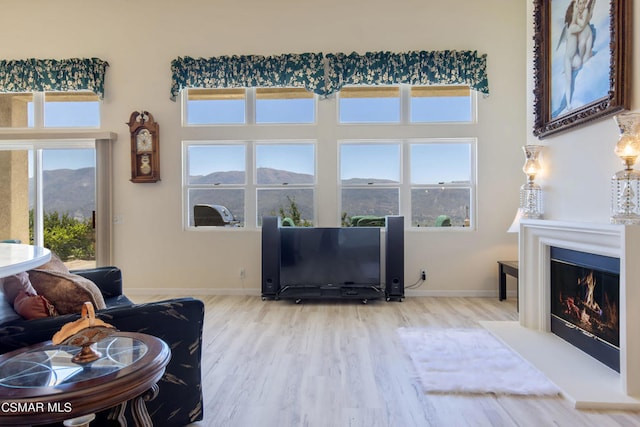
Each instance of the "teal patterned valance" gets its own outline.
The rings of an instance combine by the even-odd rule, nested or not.
[[[229,88],[252,87],[293,87],[304,88],[314,93],[325,94],[323,54],[305,53],[302,54],[286,54],[267,57],[258,55],[236,56],[227,56],[207,58],[194,58],[186,57],[173,60],[171,64],[173,79],[171,97],[174,101],[183,88]]]
[[[377,52],[369,52],[362,55],[354,53],[348,55],[341,53],[327,55],[329,77],[328,89],[329,93],[337,91],[345,85],[389,85],[398,84],[423,85],[467,85],[477,91],[485,94],[489,94],[486,70],[486,55],[479,56],[476,52],[466,51],[413,51],[405,53]]]
[[[484,94],[489,94],[486,70],[486,55],[479,55],[474,51],[413,51],[404,53],[378,52],[369,52],[362,55],[356,53],[348,54],[341,53],[333,54],[314,53],[288,54],[267,57],[258,55],[197,58],[184,57],[173,60],[171,64],[173,78],[171,97],[174,101],[183,88],[280,87],[303,87],[312,92],[324,96],[337,92],[345,85],[388,85],[404,83],[414,85],[466,85]]]
[[[95,58],[87,59],[73,58],[60,60],[46,59],[0,60],[0,93],[12,93],[46,91],[90,91],[96,94],[102,99],[104,95],[104,81],[106,68],[109,64],[101,59]]]

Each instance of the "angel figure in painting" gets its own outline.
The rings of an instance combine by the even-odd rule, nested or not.
[[[593,54],[592,50],[595,38],[595,28],[590,22],[592,18],[595,0],[572,0],[567,9],[565,15],[565,23],[557,48],[558,50],[563,42],[565,43],[564,68],[565,87],[564,102],[564,109],[569,112],[572,108],[572,98],[575,87],[575,79],[577,74],[584,64]]]

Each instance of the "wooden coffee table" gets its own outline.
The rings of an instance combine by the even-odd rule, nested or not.
[[[170,350],[165,342],[153,336],[137,333],[119,332],[94,345],[102,355],[98,360],[85,364],[74,363],[70,360],[80,348],[63,345],[53,345],[50,341],[23,348],[0,356],[0,425],[33,425],[59,422],[92,414],[112,407],[111,417],[125,426],[124,410],[128,401],[132,400],[132,411],[138,425],[147,426],[152,425],[143,401],[152,399],[157,393],[157,382],[162,376],[171,356]]]

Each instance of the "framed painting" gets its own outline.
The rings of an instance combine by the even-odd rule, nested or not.
[[[585,123],[630,108],[630,56],[631,25],[629,0],[534,0],[534,135],[540,139]]]

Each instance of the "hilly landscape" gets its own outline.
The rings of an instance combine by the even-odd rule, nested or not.
[[[45,212],[56,211],[61,214],[66,213],[77,219],[84,219],[91,218],[92,212],[95,208],[95,168],[91,168],[47,170],[43,171],[43,200]],[[34,182],[30,178],[29,206],[33,208]]]
[[[95,204],[95,168],[83,168],[75,170],[65,169],[43,171],[45,212],[56,211],[61,214],[66,213],[78,219],[90,218]],[[422,226],[433,226],[438,215],[445,214],[451,217],[453,225],[460,226],[468,215],[469,191],[465,189],[431,189],[412,191],[413,206],[412,219],[413,225]],[[371,188],[349,189],[344,206],[348,216],[357,215],[380,215],[397,214],[398,198],[397,190],[388,188],[376,189],[374,184]],[[288,196],[294,199],[300,210],[303,218],[312,218],[313,193],[309,190],[289,188],[282,186],[272,189],[259,190],[258,198],[259,204],[263,209],[258,216],[278,214],[281,207],[285,209],[289,207]],[[193,189],[190,193],[190,204],[216,204],[226,206],[241,222],[245,221],[242,205],[242,189],[215,189]],[[311,175],[267,168],[258,168],[257,181],[263,185],[285,184],[292,185],[313,183],[315,178]],[[190,177],[190,184],[243,184],[246,178],[243,171],[228,171]],[[374,183],[389,183],[390,181],[356,178],[344,182],[353,185]],[[376,198],[371,197],[371,190],[376,191]]]

